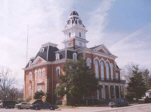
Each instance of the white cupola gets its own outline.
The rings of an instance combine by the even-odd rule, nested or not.
[[[79,14],[75,11],[73,11],[70,15],[68,20],[67,21],[67,22],[63,31],[65,36],[65,40],[62,42],[65,44],[65,48],[72,47],[86,47],[86,43],[88,43],[88,41],[86,39],[86,33],[87,31],[85,27],[82,22],[82,21],[79,16]]]

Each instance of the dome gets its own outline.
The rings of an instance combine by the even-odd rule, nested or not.
[[[77,12],[75,11],[73,11],[70,15],[70,16],[75,15],[79,16]]]

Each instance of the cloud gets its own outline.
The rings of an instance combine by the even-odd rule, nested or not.
[[[151,34],[150,30],[151,28],[151,24],[148,25],[134,32],[128,36],[127,36],[118,42],[113,45],[110,49],[111,50],[113,54],[117,55],[119,58],[117,60],[118,64],[122,67],[127,64],[131,63],[132,62],[138,64],[142,67],[144,67],[150,69],[151,63],[151,56],[150,58],[151,52]]]
[[[90,43],[89,42],[90,46],[99,45],[97,44],[102,44],[101,41],[103,40],[105,33],[104,35],[104,30],[108,22],[108,17],[107,19],[108,12],[112,6],[115,0],[104,0],[94,11],[90,12],[89,16],[90,18],[88,24],[89,22],[88,26],[88,30],[89,30],[87,35],[87,39],[91,42]]]
[[[0,18],[2,25],[1,23],[0,32],[0,53],[1,51],[0,65],[6,66],[11,68],[16,74],[16,76],[20,81],[17,83],[23,84],[23,79],[24,75],[22,68],[25,66],[26,62],[26,50],[27,28],[28,24],[29,26],[29,53],[28,57],[32,57],[36,55],[42,44],[49,41],[59,44],[59,47],[63,47],[63,44],[61,44],[61,41],[63,41],[64,37],[63,33],[61,32],[64,27],[65,23],[67,19],[65,15],[67,15],[67,13],[70,7],[72,2],[68,2],[67,0],[61,1],[57,1],[53,0],[49,1],[38,0],[40,1],[22,0],[6,1],[5,2],[1,2],[0,7]]]

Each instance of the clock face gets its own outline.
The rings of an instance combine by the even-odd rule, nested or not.
[[[83,21],[79,20],[79,24],[82,24],[82,22]]]

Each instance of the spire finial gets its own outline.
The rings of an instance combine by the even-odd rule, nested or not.
[[[75,3],[73,3],[73,10],[76,10]]]

